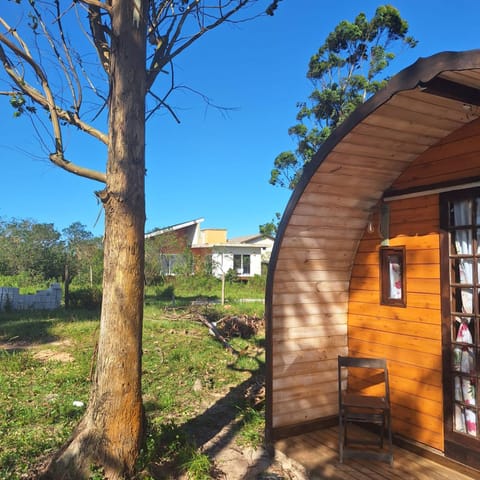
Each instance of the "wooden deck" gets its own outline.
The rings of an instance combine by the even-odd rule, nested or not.
[[[437,461],[398,446],[394,445],[394,462],[393,466],[386,462],[351,458],[345,459],[343,465],[338,462],[338,427],[332,427],[280,440],[275,443],[275,448],[304,467],[310,480],[331,479],[346,480],[459,480],[480,479],[480,472],[468,468],[441,457]],[[430,453],[431,458],[435,455]]]

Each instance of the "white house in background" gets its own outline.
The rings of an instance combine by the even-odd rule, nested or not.
[[[241,279],[246,279],[262,274],[262,264],[268,263],[273,244],[273,238],[262,234],[250,235],[227,240],[227,229],[200,229],[200,224],[205,220],[202,218],[159,229],[146,234],[146,239],[162,236],[164,241],[159,243],[159,252],[162,257],[162,273],[166,275],[175,275],[175,266],[180,264],[184,258],[186,249],[190,250],[193,255],[195,264],[199,266],[206,260],[210,261],[212,266],[212,274],[218,278],[233,269]]]
[[[267,264],[269,262],[274,242],[274,237],[273,237],[259,233],[257,234],[249,235],[233,238],[228,240],[228,243],[235,244],[258,246],[262,247],[262,263]]]

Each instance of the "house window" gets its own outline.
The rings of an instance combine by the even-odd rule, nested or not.
[[[160,267],[162,275],[170,276],[175,275],[181,273],[185,274],[189,274],[194,273],[194,267],[192,258],[190,256],[183,254],[161,254],[160,261]]]
[[[161,274],[164,275],[174,275],[175,264],[177,260],[178,255],[176,254],[161,254]]]
[[[250,273],[250,255],[247,255],[235,254],[233,260],[233,267],[236,273],[240,275],[249,275]]]
[[[385,305],[406,307],[406,285],[405,262],[405,247],[387,247],[380,249],[380,282],[381,304]]]

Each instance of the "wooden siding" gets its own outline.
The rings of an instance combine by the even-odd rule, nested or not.
[[[387,357],[391,374],[392,414],[393,427],[395,432],[443,451],[442,353],[439,232],[439,195],[423,195],[418,197],[388,202],[390,213],[389,246],[406,246],[407,308],[380,305],[379,248],[382,241],[377,230],[371,234],[365,232],[358,249],[353,266],[350,287],[348,323],[348,345],[350,355]],[[393,189],[400,190],[420,185],[425,186],[467,177],[479,176],[480,170],[480,122],[477,120],[450,135],[418,157],[393,185]],[[374,225],[378,225],[379,219],[377,214],[373,219]]]
[[[478,139],[480,132],[480,118],[476,120],[441,141],[426,152],[398,178],[393,187],[399,190],[421,185],[439,183],[466,178],[479,176],[480,143]]]
[[[443,450],[443,420],[439,245],[439,200],[437,194],[389,201],[389,246],[406,246],[407,308],[380,305],[379,250],[382,240],[377,227],[372,234],[365,230],[368,212],[365,208],[356,208],[347,189],[344,196],[336,195],[337,207],[315,206],[316,202],[325,202],[330,193],[317,191],[325,186],[312,181],[288,226],[276,267],[272,307],[274,322],[272,330],[274,376],[272,381],[273,427],[293,425],[337,414],[336,356],[341,354],[387,357],[391,371],[393,426],[396,432],[437,449]],[[418,185],[424,186],[458,178],[458,170],[446,174],[451,165],[469,165],[462,172],[470,177],[480,172],[480,121],[474,121],[421,154],[391,186],[396,190]],[[332,176],[327,177],[329,184],[347,179]],[[379,213],[371,217],[375,226],[379,225]],[[359,244],[356,239],[360,232],[364,232]]]
[[[336,414],[338,397],[336,366],[338,354],[347,354],[347,314],[350,271],[359,233],[364,229],[365,213],[357,211],[347,197],[337,196],[337,200],[352,217],[352,230],[344,236],[349,217],[332,215],[331,209],[322,209],[317,202],[324,202],[328,197],[328,193],[318,191],[317,185],[312,184],[305,194],[306,202],[299,206],[298,213],[289,225],[289,234],[282,244],[282,254],[278,259],[275,275],[276,285],[272,299],[272,315],[275,320],[271,333],[273,348],[273,361],[274,377],[272,381],[272,399],[274,407],[273,427],[296,424]],[[337,243],[346,254],[332,258],[328,253],[330,242]]]
[[[445,98],[427,93],[418,85],[438,76],[453,75],[456,81],[480,89],[480,51],[459,54],[450,53],[427,60],[421,60],[411,69],[393,78],[388,87],[356,110],[332,135],[306,168],[281,221],[269,270],[266,307],[267,331],[267,434],[274,438],[276,429],[280,434],[337,413],[336,360],[338,354],[355,353],[388,357],[392,373],[392,391],[395,411],[394,428],[408,437],[438,448],[443,448],[439,243],[438,223],[438,195],[433,195],[390,202],[390,245],[406,246],[407,274],[407,308],[380,306],[378,260],[379,236],[365,233],[366,226],[384,193],[390,189],[405,189],[474,176],[480,177],[478,148],[473,138],[478,135],[478,112],[465,110],[463,98]],[[448,62],[459,72],[449,72]]]
[[[352,271],[348,322],[349,354],[359,356],[387,357],[390,372],[393,428],[395,432],[422,442],[438,449],[443,449],[443,420],[440,291],[438,220],[438,195],[390,202],[390,246],[406,246],[407,308],[380,305],[379,248],[382,240],[377,230],[371,234],[366,232],[360,244]],[[374,224],[378,224],[378,217],[374,217]]]

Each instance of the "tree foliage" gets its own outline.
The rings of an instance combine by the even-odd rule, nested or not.
[[[259,233],[273,237],[275,237],[277,233],[278,229],[278,226],[281,218],[281,214],[278,212],[275,213],[275,218],[271,220],[271,221],[261,225],[259,225]]]
[[[82,281],[89,278],[89,270],[85,273],[86,265],[91,265],[96,274],[95,278],[98,284],[101,277],[101,272],[103,251],[100,238],[95,238],[92,233],[87,231],[85,226],[77,221],[61,233],[50,223],[40,223],[30,219],[0,219],[0,275],[6,277],[14,277],[22,279],[26,283],[18,286],[29,286],[52,281],[64,281],[65,265],[70,265],[72,279],[84,276]]]
[[[274,167],[271,172],[270,183],[284,188],[294,189],[303,171],[304,165],[309,162],[334,129],[340,124],[362,103],[386,84],[385,71],[395,57],[394,48],[414,48],[418,42],[408,34],[408,23],[400,15],[399,11],[393,6],[385,5],[377,8],[373,17],[369,21],[364,13],[359,13],[353,22],[345,20],[340,22],[328,36],[323,44],[311,58],[308,67],[307,76],[314,88],[308,99],[298,103],[297,123],[287,131],[297,144],[296,151],[283,151],[274,159]]]
[[[61,279],[63,274],[64,258],[64,251],[59,232],[55,230],[53,224],[42,224],[29,220],[0,221],[0,274],[7,276],[16,276],[21,275],[27,278],[44,280]]]

